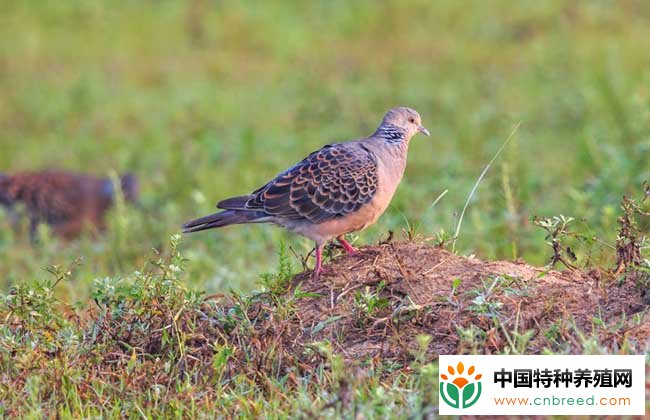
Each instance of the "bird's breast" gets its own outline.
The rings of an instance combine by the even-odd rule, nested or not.
[[[392,155],[377,156],[377,171],[378,179],[376,192],[371,201],[359,208],[359,210],[341,218],[326,222],[318,229],[331,236],[337,236],[341,234],[362,230],[375,223],[388,207],[403,176],[406,164],[405,156],[401,155],[396,156]]]
[[[398,186],[402,179],[406,165],[406,161],[405,157],[388,155],[388,157],[378,157],[378,183],[376,193],[369,205],[376,214],[372,220],[371,224],[375,222],[388,207],[396,191]]]

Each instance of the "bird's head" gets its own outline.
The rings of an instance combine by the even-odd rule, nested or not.
[[[406,107],[398,107],[389,110],[385,115],[375,134],[377,136],[385,139],[389,142],[397,142],[408,141],[413,136],[419,132],[429,136],[429,131],[422,125],[421,118],[418,112],[413,109]]]
[[[125,173],[120,178],[120,184],[125,201],[129,203],[138,203],[139,199],[139,183],[137,178],[134,174],[130,173]]]

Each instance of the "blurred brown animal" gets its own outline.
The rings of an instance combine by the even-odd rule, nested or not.
[[[23,172],[12,174],[0,174],[0,206],[4,206],[8,211],[11,219],[17,218],[13,207],[20,202],[24,206],[30,221],[30,235],[34,240],[38,223],[49,224],[55,234],[67,240],[75,239],[86,229],[96,232],[105,230],[105,213],[115,202],[115,189],[109,177],[99,178],[94,176],[57,170],[46,170],[34,172]],[[129,203],[137,203],[139,194],[138,179],[132,174],[121,175],[120,184],[125,201]]]

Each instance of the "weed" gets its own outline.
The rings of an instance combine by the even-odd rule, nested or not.
[[[278,260],[278,267],[276,273],[266,273],[261,276],[261,284],[273,295],[281,295],[286,291],[292,277],[293,271],[293,267],[292,267],[286,244],[283,241],[280,245]]]
[[[503,305],[502,301],[496,298],[498,294],[525,295],[525,289],[521,289],[521,283],[519,279],[508,276],[498,276],[488,281],[482,280],[483,288],[473,289],[468,292],[470,296],[474,295],[469,310],[483,316],[488,318],[492,327],[499,330],[508,344],[499,349],[506,354],[524,354],[535,331],[533,330],[520,331],[519,326],[519,311],[515,314],[514,324],[512,319],[507,319],[502,316],[501,312]]]
[[[466,327],[457,327],[456,331],[458,335],[459,343],[459,351],[465,354],[481,354],[486,347],[488,336],[484,330],[476,325],[472,324]]]
[[[574,220],[574,218],[562,215],[549,218],[544,218],[534,217],[533,223],[547,232],[546,240],[548,245],[552,248],[553,254],[550,259],[549,266],[553,267],[556,263],[560,262],[570,269],[577,268],[568,260],[575,261],[577,258],[574,251],[568,246],[563,245],[565,239],[571,236],[575,236],[575,233],[570,231],[568,227]]]
[[[617,220],[620,227],[616,241],[616,268],[614,272],[617,275],[621,273],[628,267],[634,268],[643,264],[642,249],[648,246],[648,239],[642,235],[638,226],[637,217],[640,216],[650,217],[650,213],[643,211],[641,205],[637,203],[634,199],[624,196],[621,202],[622,215]],[[647,182],[644,185],[644,194],[642,198],[642,202],[648,198],[648,192],[650,189]]]
[[[453,238],[452,238],[451,234],[443,229],[440,229],[435,235],[435,244],[436,246],[441,248],[445,248],[446,244],[447,244],[452,241]]]
[[[387,284],[383,281],[380,281],[373,291],[370,286],[366,286],[363,291],[356,291],[354,297],[354,302],[352,312],[360,327],[365,325],[376,316],[377,313],[389,307],[389,300],[385,297],[381,296],[381,293]]]

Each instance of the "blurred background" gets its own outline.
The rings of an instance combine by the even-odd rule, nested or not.
[[[522,125],[480,185],[468,209],[456,249],[483,258],[523,258],[537,265],[549,261],[543,231],[531,224],[530,217],[562,214],[575,217],[582,228],[613,244],[620,196],[639,192],[642,181],[650,176],[650,3],[646,1],[367,1],[318,1],[287,4],[267,1],[188,0],[126,1],[25,1],[0,3],[0,172],[60,168],[105,176],[130,170],[140,178],[142,208],[119,206],[111,212],[107,235],[65,243],[43,231],[36,245],[20,230],[10,229],[6,215],[0,211],[0,286],[48,276],[44,268],[83,260],[59,293],[75,299],[86,299],[95,279],[124,276],[140,268],[156,249],[164,252],[171,234],[178,233],[181,222],[213,211],[217,200],[249,192],[323,144],[370,135],[387,109],[400,104],[418,109],[432,136],[413,139],[405,178],[389,210],[374,227],[362,233],[355,244],[372,243],[386,237],[389,230],[414,232],[426,238],[453,232],[458,215],[476,179],[517,123]],[[209,291],[250,290],[261,273],[274,270],[280,241],[305,255],[313,244],[268,226],[236,227],[185,237],[181,249],[188,259],[189,285]],[[446,189],[448,193],[432,208],[433,201]]]

